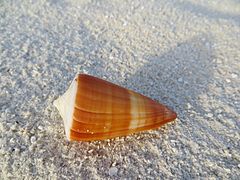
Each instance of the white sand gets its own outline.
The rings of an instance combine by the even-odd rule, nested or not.
[[[20,1],[0,1],[0,175],[1,179],[35,179],[122,179],[126,178],[133,179],[183,179],[202,178],[238,179],[240,175],[240,24],[240,4],[239,0],[185,1],[120,1],[68,1],[58,0],[25,2]],[[66,141],[62,119],[53,105],[53,101],[64,92],[77,72],[88,73],[137,91],[171,107],[177,112],[179,117],[177,121],[158,130],[146,132],[126,137],[103,141],[93,142],[74,142],[70,143]]]

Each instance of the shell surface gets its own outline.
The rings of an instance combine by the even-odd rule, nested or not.
[[[149,98],[140,94],[114,84],[92,76],[83,74],[79,74],[74,79],[66,93],[56,100],[54,104],[57,108],[64,121],[65,132],[67,136],[68,140],[79,140],[83,141],[107,139],[119,136],[124,136],[132,133],[157,128],[162,125],[173,120],[177,117],[176,113],[165,106],[156,102]]]

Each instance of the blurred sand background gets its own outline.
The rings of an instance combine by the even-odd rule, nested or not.
[[[240,175],[240,14],[240,0],[206,0],[196,1],[192,0],[126,1],[96,1],[59,0],[23,1],[0,1],[0,179],[197,179],[201,177],[208,179],[239,179]],[[94,75],[146,95],[169,106],[178,113],[178,119],[173,123],[156,130],[110,140],[93,142],[66,142],[62,120],[52,102],[68,88],[70,82],[77,72]]]

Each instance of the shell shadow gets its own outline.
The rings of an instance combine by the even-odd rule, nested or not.
[[[157,55],[146,55],[145,58],[147,62],[143,67],[139,68],[135,74],[128,78],[126,82],[127,86],[136,91],[152,98],[160,102],[169,106],[177,112],[179,120],[183,123],[198,123],[191,115],[188,111],[188,106],[190,106],[203,117],[206,117],[206,113],[209,109],[204,108],[199,101],[200,96],[208,91],[208,87],[214,80],[214,69],[216,65],[214,61],[214,52],[211,47],[211,44],[213,40],[211,36],[204,34],[178,44],[167,52],[159,56]],[[206,130],[209,129],[203,122],[198,125]]]
[[[214,57],[214,53],[211,48],[211,43],[209,43],[209,39],[211,39],[211,37],[205,35],[201,35],[181,43],[178,43],[175,47],[171,47],[169,51],[161,55],[146,55],[144,57],[147,61],[144,66],[140,68],[131,76],[126,80],[125,84],[130,88],[136,91],[146,95],[150,97],[163,103],[167,104],[172,107],[177,111],[181,110],[185,108],[187,103],[198,105],[197,99],[201,93],[207,92],[208,84],[212,82],[213,72],[213,68],[215,65],[213,61]],[[179,113],[179,114],[181,118],[181,113]],[[206,43],[206,38],[208,41]]]
[[[139,68],[135,74],[128,78],[126,82],[127,86],[136,91],[152,98],[168,106],[177,112],[179,123],[184,126],[186,126],[186,137],[193,134],[197,138],[201,138],[201,136],[196,128],[200,128],[204,131],[212,132],[203,121],[199,121],[194,118],[187,108],[189,106],[193,107],[195,111],[205,118],[207,118],[205,114],[207,110],[199,103],[199,97],[203,94],[208,91],[208,86],[213,80],[213,70],[215,65],[213,61],[214,57],[214,53],[211,47],[211,37],[204,34],[178,44],[167,52],[161,55],[146,55],[145,58],[147,61],[143,67]],[[175,139],[173,133],[171,138]]]

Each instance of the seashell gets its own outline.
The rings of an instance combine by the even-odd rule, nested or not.
[[[65,132],[68,140],[79,140],[83,141],[107,139],[120,136],[123,136],[141,131],[158,128],[160,126],[173,120],[177,117],[176,113],[165,106],[156,102],[145,96],[114,84],[92,76],[83,74],[80,74],[75,77],[68,90],[60,97],[54,101],[54,104],[58,110],[64,121]]]

